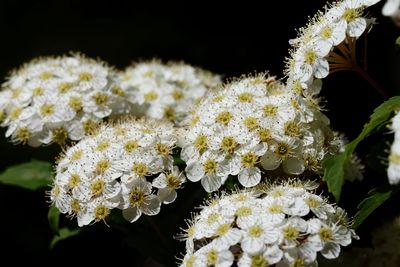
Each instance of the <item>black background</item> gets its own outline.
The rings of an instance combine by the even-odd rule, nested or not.
[[[263,5],[247,1],[236,4],[222,4],[198,2],[173,3],[165,0],[162,4],[150,2],[145,4],[138,1],[41,1],[1,0],[0,7],[0,80],[4,78],[10,70],[37,56],[60,55],[70,51],[81,52],[91,57],[100,58],[119,68],[124,68],[132,62],[144,59],[159,58],[163,60],[181,60],[229,77],[269,70],[271,74],[281,77],[285,59],[289,47],[288,40],[296,36],[296,28],[305,25],[308,17],[324,6],[325,1],[264,1]],[[66,261],[73,265],[82,256],[86,262],[97,263],[112,261],[122,262],[127,260],[131,266],[144,266],[147,258],[134,250],[126,242],[121,241],[122,235],[102,225],[81,236],[61,243],[51,252],[47,248],[52,235],[47,226],[47,204],[42,192],[31,192],[7,186],[0,186],[0,262],[10,258],[14,263],[27,260],[32,263],[55,264]],[[326,100],[327,113],[334,128],[345,133],[351,138],[356,137],[372,110],[384,100],[369,84],[355,74],[339,73],[330,76],[325,80],[322,94]],[[370,75],[380,84],[389,95],[396,95],[400,86],[399,71],[400,54],[394,43],[400,32],[388,19],[380,16],[381,4],[370,9],[370,13],[379,17],[378,23],[368,35],[368,61]],[[0,148],[0,171],[10,165],[28,160],[32,157],[52,160],[57,153],[54,147],[35,149],[10,144],[1,137]],[[162,224],[174,207],[164,208],[157,221]],[[190,218],[189,210],[182,210],[181,218]],[[171,232],[176,233],[180,225],[175,225]],[[151,267],[155,263],[146,263]],[[193,187],[187,186],[186,191]]]

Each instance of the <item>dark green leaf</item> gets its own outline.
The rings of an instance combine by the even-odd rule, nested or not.
[[[4,184],[12,185],[22,187],[26,189],[34,190],[45,187],[52,183],[52,165],[48,162],[36,160],[31,160],[33,161],[12,166],[8,168],[0,174],[0,182]]]
[[[81,230],[79,229],[72,229],[66,228],[62,228],[59,230],[59,234],[54,236],[50,244],[50,249],[53,249],[55,245],[59,242],[68,238],[71,237],[75,236],[79,234]]]
[[[57,208],[53,205],[52,205],[49,210],[48,213],[48,219],[49,225],[54,234],[58,235],[59,233],[59,223],[60,213]]]
[[[396,40],[396,44],[400,46],[400,35]]]
[[[343,153],[327,158],[323,163],[324,168],[325,170],[324,175],[324,179],[327,183],[329,191],[334,195],[336,201],[339,201],[342,189],[344,182],[345,168],[349,161],[352,154],[359,143],[368,136],[375,131],[381,129],[388,122],[391,117],[391,114],[396,110],[400,109],[400,96],[396,96],[391,98],[376,108],[370,118],[370,121],[364,125],[362,132],[360,133],[358,137],[348,144],[347,144]]]
[[[368,193],[369,196],[362,201],[358,206],[358,211],[354,217],[354,221],[353,228],[355,228],[359,227],[368,216],[388,199],[395,193],[396,193],[398,189],[396,189],[390,188],[386,186],[387,187],[376,189],[378,188],[376,188],[372,190]]]

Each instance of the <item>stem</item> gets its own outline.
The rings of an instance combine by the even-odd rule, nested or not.
[[[166,244],[167,240],[162,232],[158,226],[154,221],[153,219],[148,216],[145,216],[145,217],[151,226],[155,231],[157,235],[164,244],[165,242]]]
[[[368,30],[364,36],[364,48],[363,63],[363,69],[366,73],[367,69],[367,47],[368,41],[367,43],[368,39],[367,36],[368,34]]]
[[[377,82],[372,79],[363,69],[356,65],[354,67],[354,71],[356,72],[362,77],[378,92],[384,99],[388,99],[389,97],[386,93],[380,86]]]

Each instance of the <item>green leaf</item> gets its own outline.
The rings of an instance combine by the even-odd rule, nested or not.
[[[36,160],[32,160],[29,162],[16,165],[10,167],[0,174],[0,182],[4,184],[18,186],[27,189],[34,190],[45,187],[52,183],[52,165],[48,162]]]
[[[54,236],[50,244],[50,249],[53,249],[56,244],[61,241],[74,236],[78,235],[81,231],[80,229],[72,229],[66,228],[62,228],[59,230],[59,234]]]
[[[400,35],[396,40],[396,45],[399,45],[400,47]]]
[[[388,186],[380,188],[376,188],[372,190],[368,193],[369,196],[362,201],[358,206],[358,211],[355,216],[354,218],[354,222],[353,227],[355,229],[359,227],[368,216],[388,199],[399,190],[397,189],[389,188]]]
[[[394,111],[400,109],[400,96],[396,96],[389,99],[375,109],[373,113],[370,117],[370,121],[366,124],[364,126],[362,131],[356,139],[346,145],[345,150],[343,153],[328,158],[323,162],[324,172],[324,179],[327,183],[328,189],[334,196],[337,202],[339,201],[342,189],[344,183],[345,169],[349,161],[352,154],[359,143],[375,131],[380,129],[385,126]]]
[[[59,233],[59,223],[60,213],[58,209],[53,205],[54,206],[51,206],[48,212],[48,222],[50,227],[54,234],[58,235]]]

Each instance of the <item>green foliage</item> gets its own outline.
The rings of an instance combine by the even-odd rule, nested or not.
[[[71,229],[64,227],[66,228],[63,228],[59,229],[59,234],[54,236],[50,244],[50,249],[53,249],[55,245],[59,242],[68,238],[71,237],[78,235],[81,232],[80,229]]]
[[[393,111],[400,109],[400,96],[396,96],[391,98],[376,108],[370,118],[370,120],[364,127],[362,131],[356,139],[346,145],[344,152],[338,155],[332,156],[326,159],[323,164],[325,169],[324,179],[327,183],[329,191],[334,195],[336,201],[339,201],[342,189],[344,182],[345,168],[349,161],[351,156],[358,144],[368,136],[374,132],[382,128],[388,121],[391,117]]]
[[[396,40],[396,45],[399,45],[400,47],[400,35]]]
[[[376,188],[372,190],[368,193],[369,196],[362,201],[358,206],[358,211],[354,217],[354,221],[353,228],[358,228],[368,216],[394,194],[399,190],[386,186],[380,188]]]
[[[49,225],[54,234],[57,235],[59,234],[59,223],[60,213],[57,208],[53,205],[54,206],[51,206],[48,212],[48,219]]]
[[[5,171],[0,174],[0,182],[4,184],[16,186],[21,187],[27,189],[34,190],[45,187],[49,186],[52,182],[52,165],[48,162],[36,160],[32,160],[29,162],[20,164],[9,167]]]

